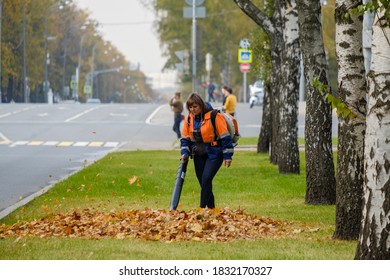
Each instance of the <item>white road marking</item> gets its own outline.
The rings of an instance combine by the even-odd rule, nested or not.
[[[15,142],[10,145],[10,147],[14,147],[20,145],[27,145],[28,143],[28,141],[17,141]]]
[[[119,142],[113,142],[107,141],[109,142],[99,141],[42,141],[38,140],[30,141],[16,141],[14,142],[8,139],[1,140],[0,138],[0,145],[5,145],[9,147],[24,146],[31,146],[29,147],[38,146],[44,146],[67,147],[97,147],[112,148],[116,148],[120,146],[122,144]]]
[[[80,113],[72,117],[65,120],[64,122],[69,122],[74,120],[78,118],[95,110],[99,108],[100,107],[93,107]]]
[[[0,139],[1,139],[5,141],[10,141],[8,142],[12,141],[5,136],[5,135],[0,132]]]
[[[160,109],[167,105],[161,105],[155,109],[152,113],[146,120],[145,122],[148,124],[151,124],[151,121],[154,116],[159,112]]]
[[[45,146],[55,146],[60,142],[58,141],[47,141],[42,145]]]
[[[3,118],[11,115],[11,113],[5,113],[7,114],[0,115],[0,118]]]

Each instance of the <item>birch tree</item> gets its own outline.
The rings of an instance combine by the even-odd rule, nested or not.
[[[278,163],[278,147],[277,142],[278,138],[277,135],[279,123],[279,118],[278,107],[280,96],[281,88],[281,59],[280,55],[283,49],[283,36],[282,23],[280,9],[280,3],[278,0],[273,3],[272,8],[273,12],[271,17],[268,17],[265,11],[261,10],[250,1],[246,0],[233,0],[243,12],[260,27],[262,28],[269,38],[271,63],[272,67],[270,81],[269,100],[271,125],[270,138],[271,139],[270,144],[271,148],[270,155],[270,159],[271,163],[276,164]]]
[[[282,67],[282,78],[286,80],[282,84],[283,86],[281,94],[280,113],[280,119],[279,148],[280,154],[278,160],[279,173],[300,173],[300,164],[298,142],[298,126],[297,128],[298,118],[299,76],[300,58],[301,54],[300,50],[299,37],[298,14],[295,0],[281,1],[281,9],[283,24],[283,31],[284,43]]]
[[[366,102],[366,94],[364,60],[362,50],[362,17],[358,14],[353,14],[347,18],[346,16],[350,10],[362,4],[362,0],[337,0],[335,12],[336,30],[336,48],[338,67],[338,94],[343,103],[352,111],[354,117],[346,117],[342,114],[339,114],[338,135],[338,146],[336,200],[336,225],[334,234],[334,238],[346,240],[350,240],[357,239],[360,231],[363,196],[363,179],[364,145]]]
[[[355,257],[357,259],[390,259],[390,237],[389,233],[390,225],[390,119],[390,33],[389,22],[384,9],[380,9],[375,16],[373,27],[371,69],[368,75],[369,89],[366,122],[365,147],[364,158],[365,173],[364,184],[364,201],[362,225],[362,229],[359,237],[359,241]]]
[[[331,130],[332,124],[332,111],[330,106],[327,101],[327,91],[321,92],[315,84],[315,80],[324,85],[328,86],[327,64],[322,35],[321,10],[320,1],[304,0],[298,0],[298,6],[300,29],[300,40],[303,54],[306,96],[305,142],[306,170],[306,195],[305,202],[309,204],[333,204],[335,201],[335,180],[333,159]]]
[[[296,35],[293,34],[294,30],[293,16],[297,17],[295,0],[287,1],[275,0],[273,3],[273,10],[272,17],[268,17],[266,13],[253,4],[250,0],[234,0],[241,10],[266,32],[269,38],[270,44],[272,71],[270,99],[272,125],[271,132],[271,153],[270,158],[272,163],[279,165],[279,171],[282,173],[299,173],[299,155],[297,137],[297,112],[296,107],[298,92],[297,70],[293,70],[288,66],[299,68],[299,63],[295,65],[295,60],[288,60],[288,58],[292,58],[300,52],[293,48],[300,46],[296,42]],[[288,41],[288,46],[286,49],[286,38]],[[281,104],[283,104],[283,109],[280,108]]]

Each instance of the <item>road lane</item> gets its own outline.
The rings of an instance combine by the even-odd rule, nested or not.
[[[64,178],[99,159],[108,153],[129,142],[131,150],[147,146],[148,139],[153,139],[159,133],[152,129],[145,122],[147,118],[159,105],[153,104],[104,104],[100,105],[70,104],[45,105],[41,104],[30,106],[21,104],[0,105],[0,172],[0,217],[3,217],[15,209],[49,188],[55,182]],[[168,132],[164,126],[165,135],[159,139],[166,143],[166,147],[172,148],[172,140],[175,135]]]

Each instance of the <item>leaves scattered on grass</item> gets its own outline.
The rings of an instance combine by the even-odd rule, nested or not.
[[[59,214],[28,222],[23,221],[12,225],[0,225],[0,238],[13,237],[62,237],[95,239],[110,238],[120,239],[131,238],[168,242],[177,241],[198,241],[227,242],[235,240],[244,240],[266,238],[278,238],[296,234],[290,223],[274,220],[270,218],[260,217],[248,214],[241,210],[232,210],[228,208],[221,209],[203,209],[187,211],[172,211],[148,209],[140,210],[112,211],[107,213],[99,212],[94,212],[89,209],[68,214]]]

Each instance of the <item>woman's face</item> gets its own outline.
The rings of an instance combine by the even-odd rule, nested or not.
[[[197,115],[201,113],[201,106],[199,104],[195,103],[194,103],[189,106],[189,110],[192,114]]]

